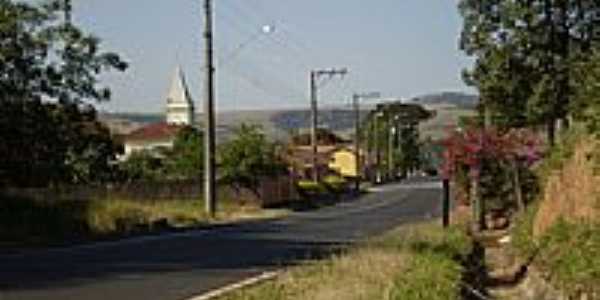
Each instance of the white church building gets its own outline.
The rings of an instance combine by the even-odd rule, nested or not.
[[[121,159],[125,159],[133,153],[137,151],[155,151],[164,148],[172,148],[175,139],[178,133],[184,126],[195,126],[195,110],[194,103],[185,80],[185,76],[181,68],[177,67],[172,79],[171,84],[166,97],[166,108],[165,121],[147,125],[136,130],[125,136],[123,140],[125,153]]]

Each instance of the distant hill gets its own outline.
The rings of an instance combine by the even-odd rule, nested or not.
[[[475,95],[457,92],[443,92],[441,93],[429,94],[413,98],[410,102],[418,103],[424,105],[437,105],[444,104],[453,105],[460,108],[471,109],[475,109],[479,101],[479,97]]]
[[[279,140],[287,140],[290,133],[307,130],[310,126],[310,109],[283,109],[276,110],[226,111],[218,113],[217,122],[224,135],[232,128],[242,123],[256,124],[262,126],[270,137]],[[436,111],[436,117],[424,123],[421,127],[423,136],[429,136],[435,138],[440,138],[445,134],[448,128],[456,125],[460,117],[473,115],[478,101],[478,96],[452,92],[444,92],[416,97],[408,102],[421,104],[427,109]],[[328,129],[335,132],[345,138],[349,138],[353,134],[354,124],[354,112],[347,108],[330,108],[319,111],[319,127]],[[103,118],[117,131],[126,133],[132,129],[150,123],[163,121],[164,117],[161,113],[151,114],[103,114]],[[365,116],[370,107],[364,106],[362,116]],[[196,119],[201,122],[200,114]]]

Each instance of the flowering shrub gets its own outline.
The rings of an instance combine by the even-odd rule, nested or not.
[[[522,182],[520,174],[536,162],[541,159],[543,152],[542,141],[533,131],[525,129],[512,129],[508,131],[501,131],[496,128],[485,129],[474,127],[470,127],[463,130],[451,132],[448,137],[443,143],[445,147],[442,173],[444,177],[453,180],[457,188],[455,196],[464,204],[469,204],[468,193],[473,181],[480,185],[480,195],[487,200],[501,200],[495,204],[502,205],[506,204],[506,199],[515,192],[520,194]]]

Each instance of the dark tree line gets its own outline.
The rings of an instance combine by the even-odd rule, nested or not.
[[[43,186],[61,183],[95,182],[109,180],[116,147],[107,130],[97,120],[92,103],[110,100],[110,90],[100,85],[97,77],[103,72],[113,70],[124,70],[127,66],[116,53],[101,52],[99,39],[66,21],[62,17],[66,8],[61,1],[49,1],[38,4],[5,0],[0,0],[0,140],[0,185],[23,186]]]

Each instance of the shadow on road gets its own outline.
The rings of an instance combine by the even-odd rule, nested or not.
[[[33,262],[25,257],[0,260],[0,291],[28,290],[85,284],[99,279],[120,276],[136,276],[163,273],[223,270],[240,270],[265,269],[295,264],[300,261],[325,258],[344,248],[348,243],[320,241],[300,241],[283,238],[262,238],[266,230],[262,229],[259,236],[250,231],[231,232],[224,236],[188,237],[142,244],[137,247],[119,248],[120,252],[92,251],[73,251],[70,256],[51,254],[40,255]]]

